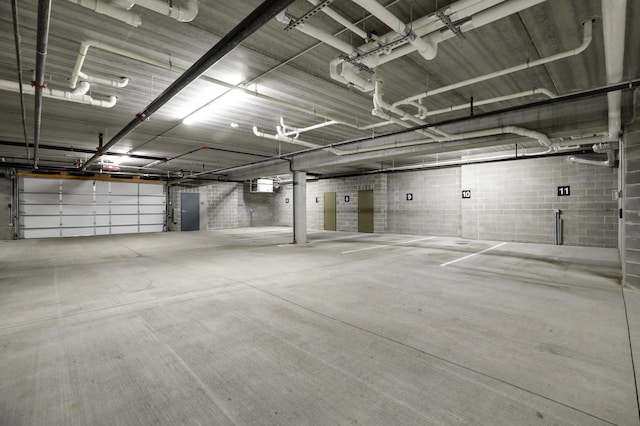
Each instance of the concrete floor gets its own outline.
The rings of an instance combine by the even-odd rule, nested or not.
[[[0,242],[0,424],[23,425],[263,424],[268,425],[451,425],[466,424],[489,425],[640,425],[631,347],[640,367],[640,292],[621,290],[617,250],[477,241],[441,237],[313,231],[308,245],[291,245],[289,228],[256,228],[223,231]]]

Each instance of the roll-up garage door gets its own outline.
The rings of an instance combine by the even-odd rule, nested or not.
[[[19,196],[19,221],[21,238],[39,238],[153,232],[160,232],[165,229],[166,217],[166,194],[165,185],[160,183],[126,182],[119,181],[21,177]]]

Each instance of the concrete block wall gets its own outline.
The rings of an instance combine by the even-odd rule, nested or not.
[[[555,244],[555,209],[561,209],[563,222],[563,244],[600,247],[617,247],[618,231],[618,203],[614,195],[618,185],[618,169],[571,163],[564,156],[558,157],[468,165],[461,167],[461,190],[471,190],[471,198],[462,200],[461,210],[462,218],[461,236],[465,238],[504,241],[516,241]],[[570,186],[570,196],[558,197],[558,186]]]
[[[288,183],[280,186],[280,187],[274,194],[273,216],[274,216],[273,224],[277,226],[293,226],[293,187],[292,183]]]
[[[624,237],[622,245],[624,284],[629,287],[640,289],[640,121],[636,121],[633,126],[625,131],[624,150],[624,172],[623,210],[624,228],[623,233]]]
[[[411,233],[447,236],[460,236],[461,222],[460,206],[461,202],[460,190],[461,168],[457,167],[391,174],[387,178],[388,186],[387,201],[388,231],[396,233]],[[407,201],[407,194],[411,194],[412,199]]]
[[[13,202],[11,197],[12,191],[12,182],[10,178],[10,170],[6,169],[0,168],[0,240],[7,240],[14,239],[14,229],[12,225],[11,213],[9,206]]]
[[[358,191],[365,190],[373,190],[374,200],[374,232],[387,232],[387,175],[378,174],[314,181],[307,182],[307,223],[309,229],[324,229],[324,192],[336,192],[336,226],[338,231],[358,232]],[[350,198],[347,202],[345,197]]]
[[[170,209],[174,209],[177,213],[169,230],[180,231],[180,192],[200,193],[200,230],[217,229],[223,229],[253,226],[265,226],[273,224],[274,200],[274,194],[262,194],[250,193],[249,184],[229,182],[218,182],[203,186],[172,186],[170,197]]]

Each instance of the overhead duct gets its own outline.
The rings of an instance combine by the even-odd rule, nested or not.
[[[108,150],[143,123],[149,119],[151,115],[161,108],[203,74],[212,66],[234,49],[238,45],[290,4],[294,0],[266,0],[248,16],[235,27],[206,53],[183,74],[168,87],[141,112],[120,131],[104,146],[104,150]],[[101,153],[95,153],[82,167],[83,171],[98,159]]]

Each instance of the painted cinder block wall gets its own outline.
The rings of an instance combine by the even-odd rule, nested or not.
[[[11,194],[12,187],[11,172],[10,170],[4,168],[0,168],[0,240],[9,240],[14,239],[15,233],[12,224],[11,212],[9,205],[13,202]]]
[[[203,186],[173,186],[170,191],[169,210],[173,209],[176,213],[173,218],[169,220],[169,230],[180,231],[180,193],[184,192],[200,194],[200,230],[223,229],[254,226],[269,226],[274,224],[274,203],[272,194],[264,194],[250,193],[249,183],[217,182]]]
[[[555,244],[555,209],[561,209],[563,222],[563,244],[598,247],[618,247],[618,202],[615,196],[618,190],[618,169],[571,163],[565,156],[475,164],[417,171],[374,174],[352,177],[307,181],[307,222],[309,230],[324,230],[324,192],[336,192],[337,230],[355,232],[358,228],[358,190],[374,190],[374,232],[409,233],[501,241],[512,241],[549,244]],[[208,229],[274,225],[293,226],[293,186],[285,183],[273,194],[249,194],[247,184],[221,183],[183,190],[200,191],[205,225],[202,229]],[[571,192],[569,197],[558,197],[557,186],[569,186]],[[469,190],[472,198],[462,199],[462,190]],[[171,201],[179,203],[177,192]],[[407,194],[412,194],[412,200],[407,200]]]
[[[471,190],[471,198],[462,200],[461,207],[462,222],[461,233],[462,238],[504,241],[514,241],[555,244],[555,210],[560,209],[563,222],[563,244],[598,247],[618,247],[618,203],[616,195],[618,183],[618,169],[567,162],[567,156],[530,159],[525,161],[511,161],[466,165],[461,170],[461,190]],[[570,186],[570,196],[558,196],[558,186]]]

